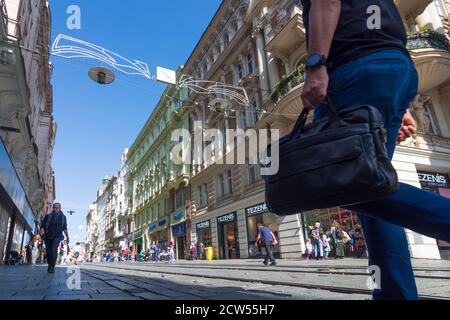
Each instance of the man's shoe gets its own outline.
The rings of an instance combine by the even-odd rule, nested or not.
[[[276,262],[273,262],[269,265],[274,266],[278,265],[277,264]]]
[[[55,268],[53,267],[51,267],[49,271],[49,273],[53,274],[54,272],[55,274]]]
[[[267,261],[263,261],[263,263],[266,267],[268,264],[268,262]]]

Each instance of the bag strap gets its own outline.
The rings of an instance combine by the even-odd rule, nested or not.
[[[325,106],[329,116],[330,120],[330,121],[333,125],[334,123],[338,124],[341,122],[341,118],[339,116],[329,95],[326,95],[326,101],[322,104]],[[302,112],[297,120],[295,125],[294,128],[291,133],[291,137],[292,137],[296,134],[300,134],[303,130],[306,123],[307,118],[309,114],[310,110],[306,108],[303,108]]]

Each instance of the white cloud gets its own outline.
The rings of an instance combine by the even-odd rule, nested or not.
[[[83,225],[79,225],[78,228],[80,230],[84,229],[84,226]]]

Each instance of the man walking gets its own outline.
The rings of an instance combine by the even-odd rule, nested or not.
[[[53,206],[53,211],[45,217],[42,223],[40,231],[41,236],[45,239],[45,243],[48,266],[47,272],[54,273],[55,266],[58,255],[58,251],[60,243],[64,239],[63,232],[66,237],[67,245],[69,242],[69,237],[67,229],[67,221],[65,216],[61,210],[61,204],[55,203]]]
[[[418,74],[406,48],[406,33],[401,17],[393,0],[301,0],[303,5],[303,19],[307,37],[308,57],[306,63],[306,79],[301,97],[304,107],[311,109],[316,108],[314,116],[317,120],[327,115],[323,104],[327,94],[338,112],[344,108],[361,105],[371,105],[380,111],[387,134],[386,146],[391,160],[397,144],[416,132],[416,125],[407,109],[418,93]],[[348,207],[359,213],[369,254],[370,265],[378,266],[381,270],[381,282],[373,292],[374,299],[418,299],[417,291],[405,232],[406,228],[434,238],[450,241],[450,200],[406,184],[401,184],[399,191],[393,195],[383,199]]]
[[[265,248],[266,252],[265,258],[263,262],[267,266],[270,259],[271,265],[276,265],[276,261],[273,255],[273,246],[277,244],[277,241],[271,229],[270,229],[259,222],[258,224],[257,222],[258,234],[256,240],[257,245],[261,240],[261,245]]]

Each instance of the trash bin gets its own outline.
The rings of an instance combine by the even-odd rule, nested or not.
[[[205,248],[206,260],[208,261],[212,261],[213,259],[213,248],[211,247],[207,247]]]

